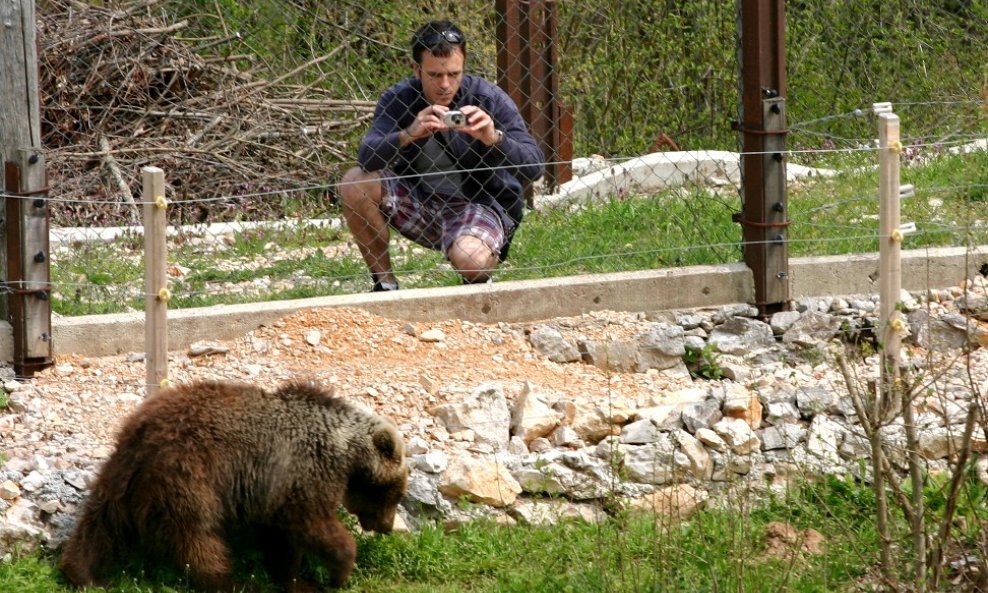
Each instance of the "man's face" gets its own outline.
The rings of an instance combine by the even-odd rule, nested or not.
[[[449,106],[458,90],[463,76],[464,56],[461,47],[455,47],[448,57],[434,56],[430,51],[424,51],[421,56],[421,64],[413,64],[414,73],[421,82],[426,100],[431,104]]]

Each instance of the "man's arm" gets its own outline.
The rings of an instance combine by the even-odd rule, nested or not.
[[[362,140],[358,150],[357,159],[359,166],[366,171],[376,171],[386,168],[396,157],[401,147],[407,145],[411,140],[407,133],[403,133],[398,120],[406,111],[406,107],[400,104],[394,91],[390,90],[384,93],[376,106],[373,120],[370,128]]]
[[[515,176],[523,180],[532,181],[539,179],[544,173],[544,154],[535,139],[529,132],[528,127],[510,96],[497,86],[492,94],[491,114],[495,128],[501,132],[483,156],[484,161],[493,166],[512,166],[512,171]]]

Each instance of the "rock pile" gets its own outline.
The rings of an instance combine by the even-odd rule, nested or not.
[[[874,297],[807,299],[763,322],[752,307],[738,304],[713,311],[662,312],[639,316],[635,331],[616,337],[587,337],[586,325],[556,320],[504,329],[525,339],[534,356],[573,369],[589,364],[611,372],[616,380],[638,374],[668,378],[667,385],[681,385],[631,399],[618,390],[578,395],[544,388],[535,375],[517,387],[486,380],[460,396],[428,407],[428,418],[409,418],[401,425],[407,436],[412,476],[400,519],[410,530],[431,521],[454,523],[485,517],[527,523],[548,523],[567,516],[596,520],[615,503],[683,514],[720,491],[740,485],[753,490],[780,485],[797,476],[860,471],[869,454],[843,375],[830,365],[829,349],[836,339],[862,356],[853,376],[862,388],[877,377],[878,361],[874,352],[877,303]],[[918,393],[912,405],[921,431],[920,452],[933,469],[944,466],[957,445],[967,409],[988,387],[988,331],[983,325],[988,302],[984,288],[972,286],[916,296],[904,294],[900,303],[909,327],[903,361],[916,372],[936,377],[936,388]],[[4,382],[10,402],[0,415],[0,435],[8,446],[11,434],[48,444],[5,460],[0,471],[0,552],[8,553],[15,544],[58,543],[65,537],[76,508],[109,450],[106,443],[89,448],[42,433],[15,430],[48,413],[26,387],[9,378]],[[894,464],[905,465],[905,430],[901,419],[895,419],[882,431]],[[48,431],[71,435],[72,427],[49,417]],[[433,425],[446,436],[441,440],[426,438],[417,426]],[[419,341],[442,342],[442,331],[418,334]],[[988,451],[982,430],[974,445],[976,454]],[[327,346],[305,337],[310,347]]]

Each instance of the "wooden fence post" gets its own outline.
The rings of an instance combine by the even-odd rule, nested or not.
[[[10,0],[0,4],[0,102],[0,156],[4,166],[0,170],[0,185],[9,197],[0,198],[0,236],[0,249],[6,250],[0,257],[0,273],[6,290],[0,293],[0,320],[10,321],[13,339],[14,368],[18,376],[30,377],[37,371],[53,364],[51,330],[50,269],[48,246],[48,193],[44,154],[41,145],[35,5],[34,0]]]
[[[163,170],[156,167],[144,167],[142,171],[144,214],[145,266],[145,354],[147,374],[146,396],[150,397],[161,387],[167,386],[168,348],[167,305],[170,295],[167,285],[166,265],[167,207]]]
[[[892,113],[880,113],[879,118],[879,179],[880,219],[879,240],[880,317],[879,338],[885,359],[882,364],[883,388],[894,379],[885,375],[897,372],[905,321],[897,308],[901,292],[901,246],[903,235],[900,229],[900,155],[902,151],[899,127],[899,117]]]

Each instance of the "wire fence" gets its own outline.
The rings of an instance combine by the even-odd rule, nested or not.
[[[140,171],[148,165],[164,169],[168,210],[169,307],[186,307],[368,291],[373,281],[344,210],[344,192],[360,183],[344,176],[356,163],[381,93],[413,73],[409,40],[425,15],[448,15],[463,29],[469,49],[464,70],[472,76],[498,80],[498,12],[489,1],[432,2],[427,14],[417,2],[285,2],[207,5],[154,0],[94,5],[49,0],[39,5],[44,140],[51,192],[51,297],[57,314],[79,315],[141,309],[145,301]],[[552,186],[542,181],[521,185],[524,215],[505,258],[491,274],[496,281],[741,261],[741,229],[731,218],[740,211],[741,158],[730,122],[738,116],[736,11],[733,3],[701,0],[689,3],[599,2],[592,6],[558,3],[559,95],[572,114],[574,159],[561,164],[571,167],[572,179]],[[799,2],[790,7],[788,175],[789,253],[793,256],[874,252],[879,244],[876,111],[889,101],[902,120],[902,180],[907,186],[901,220],[916,225],[904,247],[988,245],[985,219],[988,175],[982,60],[986,15],[938,8],[927,20],[911,18],[909,2],[881,3],[884,9],[845,15],[835,3]],[[525,163],[504,161],[502,144],[528,145],[529,125],[500,104],[483,104],[496,123],[471,135],[443,127],[435,136],[462,150],[452,163],[426,164],[404,178],[501,178],[503,188]],[[389,255],[401,288],[457,285],[463,280],[445,256],[392,232]],[[112,369],[100,369],[79,392],[80,404],[133,405],[117,392],[140,393],[146,382],[120,380]],[[84,441],[58,434],[62,420],[35,408],[28,397],[23,415],[34,433],[56,436],[45,454],[113,445],[108,435]],[[855,464],[868,456],[863,425],[851,423],[840,441],[821,438],[813,455]],[[368,405],[401,405],[403,397],[434,397],[425,381],[392,385],[381,399],[354,379]],[[709,466],[741,482],[746,464],[766,462],[764,451],[716,456]],[[391,153],[370,151],[366,158],[393,164],[398,145],[421,128],[407,115],[388,132]],[[961,385],[967,402],[983,402],[984,377],[960,374],[935,377]],[[303,334],[284,337],[277,327],[264,336],[245,336],[242,347],[274,351]],[[172,377],[178,382],[213,373],[208,358],[181,360]],[[235,377],[273,383],[281,370],[251,360]],[[896,430],[884,445],[889,456],[902,461],[917,451]],[[683,472],[680,442],[667,451],[672,470],[650,457],[653,481],[662,471]],[[932,381],[920,395],[928,411],[939,408],[934,396],[949,391]],[[958,33],[927,44],[935,22],[956,24]],[[517,328],[504,328],[488,344],[511,341]],[[829,382],[819,387],[842,395],[848,386]],[[447,148],[433,145],[425,151],[443,161]],[[917,71],[923,84],[897,84]],[[427,106],[411,103],[399,106],[420,115]],[[333,373],[304,368],[333,384]],[[812,363],[799,369],[801,380],[813,376]],[[498,454],[486,450],[479,457],[498,464]],[[407,347],[399,331],[387,343]],[[51,372],[72,375],[85,365]],[[952,395],[944,410],[964,398]],[[614,475],[611,489],[628,477]]]
[[[486,194],[495,211],[483,224],[512,239],[491,276],[495,281],[740,261],[741,228],[731,220],[741,207],[737,136],[729,127],[737,112],[736,13],[712,1],[661,10],[642,23],[643,6],[602,4],[586,19],[559,5],[556,55],[559,87],[556,97],[573,114],[571,180],[549,185],[546,176],[530,184],[524,167],[545,144],[506,102],[479,101],[493,124],[477,111],[472,133],[447,129],[394,150],[426,103],[396,105],[402,121],[371,126],[378,97],[397,82],[421,76],[412,68],[411,38],[418,25],[398,10],[376,5],[323,7],[302,3],[263,5],[255,11],[191,11],[180,2],[138,2],[96,7],[48,1],[39,8],[44,140],[52,194],[52,270],[54,311],[67,316],[141,308],[140,169],[155,165],[165,170],[171,240],[173,307],[359,292],[372,288],[368,264],[351,229],[366,213],[347,223],[344,195],[353,184],[343,174],[357,163],[362,138],[375,128],[377,141],[360,159],[394,185],[436,189],[460,179]],[[790,256],[875,251],[877,202],[874,198],[875,101],[891,101],[903,120],[905,179],[917,192],[903,216],[920,223],[908,247],[985,243],[979,208],[984,199],[984,100],[974,74],[949,97],[895,93],[871,96],[843,112],[818,112],[797,82],[807,76],[797,64],[792,75],[789,136]],[[447,7],[466,37],[465,81],[474,86],[499,79],[498,11],[486,2]],[[458,284],[462,277],[441,250],[426,248],[391,229],[389,257],[402,288]],[[676,60],[635,40],[637,36],[667,36],[675,29],[681,38]],[[799,9],[789,15],[791,37],[803,36]],[[803,39],[790,38],[790,52],[809,55]],[[687,41],[701,36],[714,41],[701,51]],[[419,236],[420,242],[442,248],[441,239]],[[520,49],[540,59],[553,52]],[[655,77],[642,76],[642,67],[654,67]],[[495,133],[508,138],[491,149]],[[654,88],[673,78],[682,84]]]

